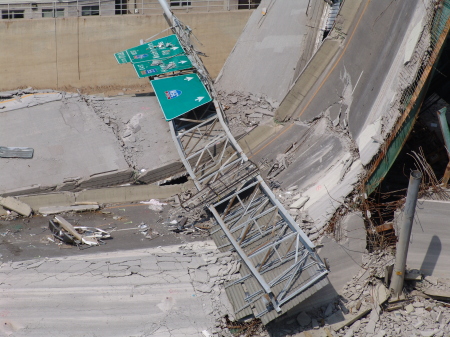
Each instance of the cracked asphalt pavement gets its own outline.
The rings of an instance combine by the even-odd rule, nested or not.
[[[47,228],[48,217],[37,216],[27,219],[0,222],[0,251],[2,255],[0,269],[0,335],[11,336],[201,336],[203,330],[213,331],[215,320],[230,311],[227,297],[220,284],[237,276],[238,262],[232,262],[231,253],[219,253],[212,241],[169,232],[163,223],[166,219],[168,206],[160,213],[149,209],[148,205],[138,204],[112,205],[98,212],[64,215],[67,220],[82,225],[99,227],[112,232],[113,238],[103,245],[83,250],[61,246],[47,240],[50,233]],[[138,226],[142,221],[161,234],[150,240],[140,233]]]

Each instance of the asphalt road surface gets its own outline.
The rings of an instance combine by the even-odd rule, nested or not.
[[[335,120],[341,110],[341,119],[348,108],[349,131],[355,140],[362,130],[368,114],[384,81],[389,74],[390,67],[404,38],[415,8],[418,4],[418,0],[373,0],[362,4],[362,11],[359,17],[355,18],[354,24],[344,42],[344,48],[327,76],[321,83],[319,88],[309,93],[305,98],[305,103],[293,118],[299,118],[303,121],[310,121],[329,108],[331,120]]]
[[[35,215],[29,219],[20,217],[11,221],[0,220],[0,261],[19,261],[36,258],[57,257],[119,251],[132,249],[149,248],[185,243],[204,239],[204,236],[189,235],[182,233],[177,234],[169,230],[169,223],[168,212],[171,207],[168,203],[161,212],[149,209],[149,205],[138,203],[108,205],[99,211],[91,212],[62,214],[62,216],[73,225],[93,227],[100,228],[111,233],[112,238],[106,240],[104,245],[89,247],[85,247],[81,250],[75,246],[58,244],[58,239],[54,242],[48,239],[53,238],[48,227],[49,220],[52,216]],[[140,227],[141,224],[147,225],[153,233],[152,239],[148,239]]]

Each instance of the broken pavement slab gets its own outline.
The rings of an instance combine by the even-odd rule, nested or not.
[[[216,254],[216,249],[212,241],[190,243],[183,246],[177,245],[144,249],[103,253],[99,252],[58,258],[44,258],[14,262],[5,262],[1,264],[1,279],[2,303],[8,307],[8,322],[17,328],[13,335],[27,334],[27,329],[32,329],[35,336],[47,335],[66,336],[68,331],[76,331],[81,335],[88,335],[94,331],[100,336],[136,336],[141,335],[198,337],[201,330],[213,331],[216,325],[216,320],[229,312],[226,306],[227,298],[222,296],[214,286],[209,294],[196,291],[190,278],[188,269],[160,270],[158,256],[165,253],[165,261],[169,258],[182,259],[188,263],[194,258],[201,258],[206,254]],[[89,305],[89,310],[73,310],[84,306]],[[2,322],[0,329],[0,334],[4,333],[6,328]],[[43,296],[43,291],[47,294],[52,296]],[[144,312],[146,319],[142,319]]]
[[[15,198],[11,197],[0,197],[0,205],[4,207],[5,208],[27,217],[31,215],[32,211],[31,207],[27,204]]]

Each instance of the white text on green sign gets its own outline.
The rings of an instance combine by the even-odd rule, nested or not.
[[[146,61],[133,64],[133,68],[134,67],[139,78],[154,76],[165,73],[170,72],[182,70],[192,68],[192,63],[186,55],[180,55],[165,59],[161,60],[159,59],[155,59],[151,61]]]
[[[127,53],[132,63],[147,61],[155,59],[163,59],[182,54],[184,54],[184,51],[176,35],[171,35],[166,37],[152,41],[136,47],[126,50],[126,54]]]
[[[166,120],[169,121],[186,113],[212,100],[210,95],[206,88],[201,81],[197,74],[188,74],[186,75],[176,76],[150,81],[153,87]]]

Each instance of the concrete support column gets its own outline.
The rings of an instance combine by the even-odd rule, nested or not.
[[[411,172],[405,205],[403,223],[400,229],[399,238],[397,243],[396,258],[390,286],[391,295],[395,298],[398,298],[402,293],[405,269],[411,233],[417,200],[422,174],[420,171],[415,170]]]

